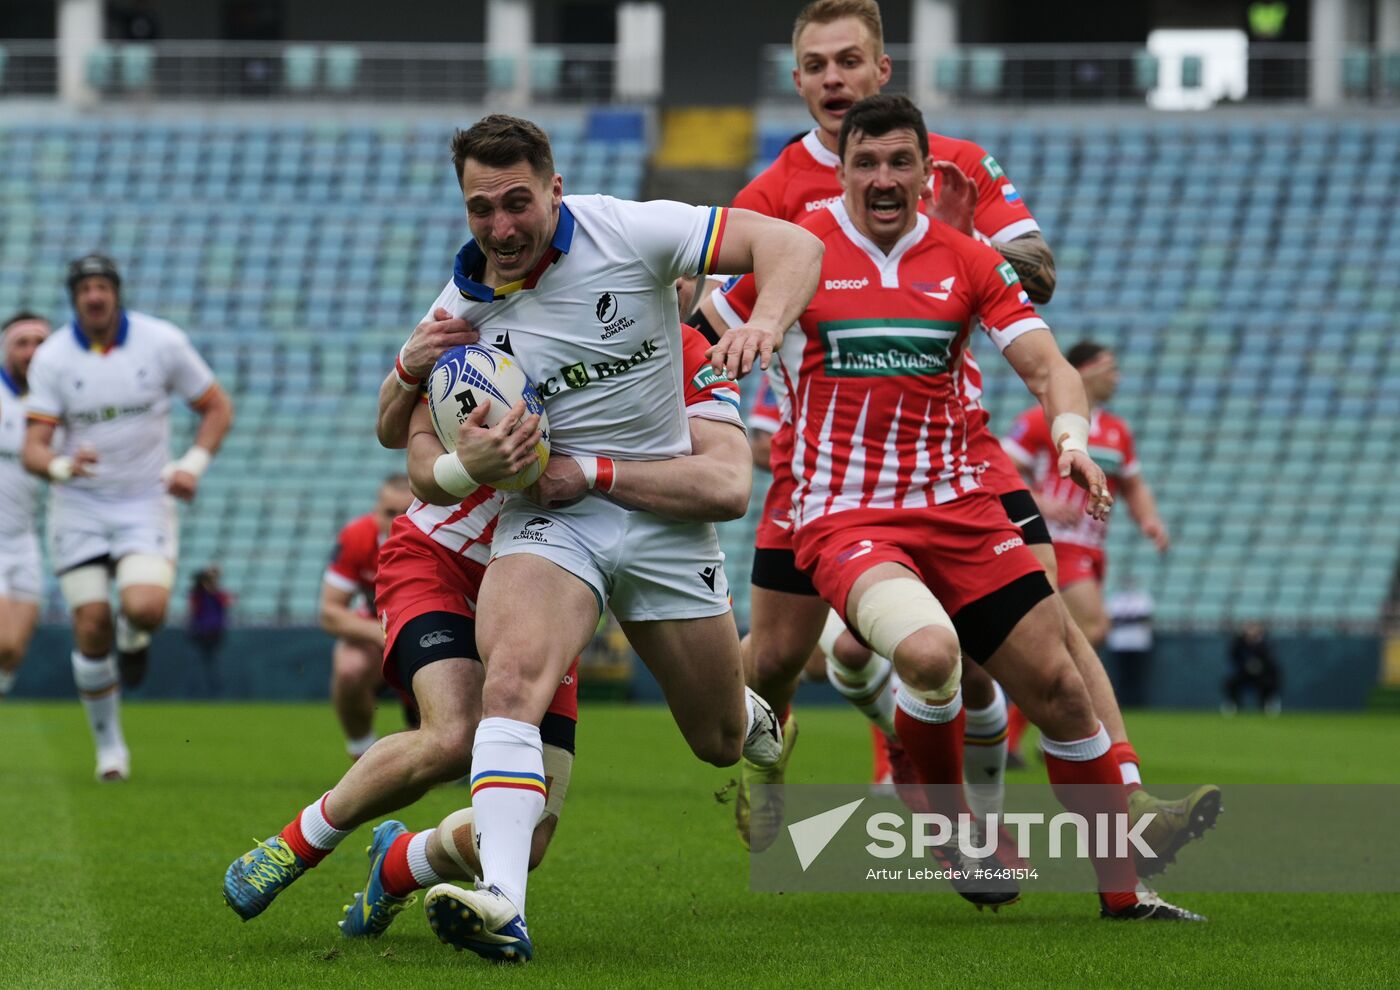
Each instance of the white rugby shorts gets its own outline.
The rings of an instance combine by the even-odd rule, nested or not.
[[[42,564],[37,536],[31,532],[15,534],[0,534],[0,599],[14,601],[36,603],[40,601],[42,592]]]
[[[601,609],[608,607],[619,621],[652,621],[703,618],[728,613],[731,608],[722,552],[713,524],[671,521],[645,511],[628,509],[600,495],[587,495],[572,505],[545,510],[517,495],[508,499],[496,524],[492,548],[493,558],[525,553],[542,557],[581,579],[593,590]]]
[[[164,493],[132,498],[97,496],[56,486],[51,496],[48,520],[48,537],[54,570],[60,575],[86,562],[107,558],[114,563],[132,553],[162,557],[174,562],[178,554],[178,520],[173,499]]]

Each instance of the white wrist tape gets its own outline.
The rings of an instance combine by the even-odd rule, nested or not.
[[[1074,450],[1087,453],[1088,447],[1089,423],[1084,417],[1076,413],[1062,413],[1056,416],[1051,426],[1052,438],[1059,452]]]
[[[48,464],[47,472],[50,479],[56,483],[63,483],[69,481],[73,475],[73,459],[63,454],[52,458]]]
[[[584,476],[587,488],[592,489],[596,486],[598,465],[598,458],[594,456],[582,455],[575,458]]]
[[[183,456],[173,464],[176,469],[190,474],[199,479],[211,464],[212,454],[204,448],[196,445],[189,448]]]
[[[460,498],[464,498],[481,486],[471,476],[455,452],[445,452],[434,461],[433,472],[434,480],[443,491]]]

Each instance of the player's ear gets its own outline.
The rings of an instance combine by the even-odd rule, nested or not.
[[[557,207],[561,204],[563,192],[562,189],[563,182],[562,175],[556,173],[553,177],[551,183],[551,195],[552,205]]]
[[[892,59],[888,53],[882,53],[878,60],[878,78],[879,86],[882,90],[889,83],[892,76]]]
[[[792,70],[792,78],[795,90],[800,96],[801,94],[800,67],[795,66]]]

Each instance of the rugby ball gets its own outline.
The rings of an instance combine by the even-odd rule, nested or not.
[[[437,361],[427,383],[430,412],[436,434],[446,451],[454,451],[459,427],[477,407],[489,399],[490,405],[483,422],[488,429],[499,423],[520,400],[526,401],[527,414],[538,414],[543,437],[536,445],[537,461],[513,477],[493,483],[492,487],[508,491],[519,491],[534,483],[546,469],[549,456],[549,437],[547,415],[538,389],[510,354],[482,344],[456,346],[445,352]]]

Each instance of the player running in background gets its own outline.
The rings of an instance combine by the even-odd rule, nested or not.
[[[48,519],[52,561],[74,620],[73,674],[97,745],[97,777],[117,781],[129,776],[129,755],[120,726],[118,658],[121,684],[137,685],[144,676],[151,633],[165,621],[179,540],[173,498],[190,501],[232,422],[232,403],[182,330],[169,322],[122,307],[120,275],[114,263],[103,255],[87,255],[69,265],[67,284],[76,315],[40,346],[30,366],[23,466],[54,483]],[[193,446],[177,460],[169,461],[171,401],[178,395],[200,417]],[[110,597],[114,577],[119,601],[115,632]],[[51,449],[59,426],[64,429],[61,451]]]
[[[884,51],[880,9],[874,0],[819,0],[804,7],[793,26],[794,83],[816,125],[735,196],[734,205],[798,223],[841,197],[836,146],[842,119],[854,102],[877,93],[890,79],[892,61]],[[787,753],[791,751],[798,729],[788,710],[801,670],[818,644],[829,612],[807,577],[794,567],[789,517],[794,484],[791,470],[792,424],[784,421],[772,437],[774,475],[756,537],[747,664],[753,686],[783,715]],[[994,158],[975,143],[929,133],[932,157],[953,162],[975,181],[975,229],[1013,264],[1034,301],[1045,302],[1054,290],[1054,259],[1031,213]],[[976,778],[999,790],[1004,759],[1005,705],[997,686],[977,668],[968,666],[969,742],[975,745]],[[854,663],[864,659],[864,651],[852,640],[827,637],[834,684],[864,710],[885,712],[884,728],[893,712],[889,661],[879,659],[848,666],[835,657],[837,652]],[[751,822],[750,784],[781,782],[787,756],[771,772],[743,766],[735,816],[742,840],[753,848],[765,847],[782,812],[777,807],[759,811],[760,822]],[[968,352],[958,369],[963,401],[980,412],[980,372]],[[875,779],[885,778],[890,768],[883,730],[874,726]],[[1006,460],[993,439],[972,456]],[[780,396],[788,388],[779,369],[769,375]],[[1019,491],[1025,487],[1008,462],[1003,473]],[[794,365],[801,351],[784,355],[783,367]],[[1034,525],[1028,524],[1027,541],[1039,538]],[[1027,516],[1019,502],[1013,520]],[[929,285],[929,292],[943,292],[942,285]],[[1024,491],[1024,505],[1034,505]]]
[[[36,530],[40,482],[25,471],[19,460],[25,433],[25,414],[23,400],[28,390],[27,374],[36,349],[51,334],[49,321],[31,312],[18,312],[7,319],[0,331],[0,699],[10,693],[32,637],[38,616],[42,589],[41,560]]]
[[[1110,741],[1070,655],[1068,621],[1041,567],[970,459],[971,437],[985,428],[960,400],[956,368],[973,326],[982,327],[1041,403],[1052,423],[1058,473],[1088,491],[1087,511],[1103,519],[1113,502],[1103,472],[1087,455],[1088,405],[1079,377],[1060,354],[1046,324],[1036,315],[1014,269],[992,250],[921,211],[921,195],[936,168],[953,191],[968,180],[950,163],[934,163],[920,112],[905,97],[873,96],[853,106],[843,119],[838,148],[843,197],[803,224],[825,241],[821,286],[799,322],[803,352],[794,387],[795,561],[873,651],[893,659],[900,680],[894,726],[923,784],[963,784],[961,651],[986,666],[1043,730],[1042,743],[1052,783],[1065,806],[1101,827],[1097,814],[1127,814],[1127,795],[1110,752]],[[1102,854],[1092,842],[1103,917],[1199,920],[1139,887],[1132,859]],[[726,293],[726,302],[741,319],[754,303],[754,280],[747,276]],[[935,811],[957,818],[963,801],[940,789],[931,798]],[[997,885],[1006,899],[1014,900],[1016,888]],[[993,854],[1006,861],[1005,845]]]
[[[748,372],[763,340],[795,318],[814,288],[820,246],[809,233],[748,211],[564,195],[546,136],[531,122],[492,114],[458,137],[454,153],[474,239],[459,254],[457,274],[438,302],[479,329],[487,340],[509,342],[516,360],[547,398],[552,449],[579,462],[592,492],[570,505],[543,509],[523,498],[507,498],[493,539],[492,564],[483,579],[477,635],[486,669],[482,719],[473,748],[473,805],[484,873],[477,891],[436,887],[425,902],[448,926],[439,935],[486,956],[522,958],[532,951],[524,921],[530,830],[544,804],[539,725],[554,685],[594,632],[601,610],[610,606],[634,649],[658,679],[682,734],[697,757],[724,767],[745,756],[764,765],[776,761],[782,748],[774,717],[760,697],[745,690],[723,559],[712,524],[624,508],[606,496],[621,473],[649,473],[654,467],[624,463],[668,460],[688,452],[675,278],[717,271],[758,271],[764,289],[752,325],[730,335],[717,352],[731,374]],[[454,494],[470,485],[454,458],[442,464],[439,483]]]
[[[475,605],[503,495],[483,487],[464,500],[441,506],[416,499],[383,545],[376,589],[382,623],[387,632],[384,673],[394,685],[423,698],[423,726],[379,741],[336,787],[296,816],[281,832],[233,863],[225,882],[225,899],[245,920],[262,912],[282,889],[325,857],[356,826],[418,799],[433,784],[457,779],[469,769],[484,677],[475,644]],[[686,412],[694,454],[654,464],[626,466],[615,474],[612,497],[640,508],[680,505],[715,518],[731,518],[747,501],[750,474],[733,468],[743,441],[733,384],[710,373],[703,337],[686,328]],[[449,879],[470,880],[482,875],[470,808],[450,816],[438,828],[412,834],[397,820],[378,825],[370,849],[371,869],[365,888],[355,895],[340,926],[346,936],[381,935],[415,890]],[[571,774],[577,713],[577,666],[566,673],[540,725],[547,799],[531,838],[530,869],[540,863],[557,826]],[[389,445],[409,446],[410,473],[429,498],[448,499],[433,480],[433,466],[443,452],[423,403],[405,410],[401,400],[397,415],[380,422]],[[511,419],[491,430],[479,429],[485,407],[460,432],[457,454],[468,472],[485,479],[510,474],[505,462],[521,450],[528,433],[510,434]],[[411,400],[420,387],[408,368],[430,370],[435,356],[466,332],[466,323],[437,311],[424,320],[404,349],[405,379],[393,372],[387,385]],[[559,454],[531,494],[544,502],[564,496],[584,481],[577,463]]]
[[[359,758],[375,742],[374,717],[377,696],[384,683],[382,672],[384,633],[375,608],[375,581],[381,544],[388,538],[393,521],[407,510],[413,499],[407,475],[389,475],[380,486],[374,510],[347,523],[338,535],[335,554],[324,575],[318,609],[322,628],[336,639],[332,656],[331,699],[346,739],[346,751],[352,760]]]
[[[1050,467],[1052,447],[1042,409],[1033,407],[1022,413],[1001,443],[1035,489],[1037,504],[1048,523],[1055,543],[1060,593],[1072,616],[1096,650],[1106,641],[1109,623],[1102,594],[1107,561],[1104,552],[1107,524],[1083,514],[1083,490],[1065,484]],[[1105,408],[1117,390],[1119,375],[1114,353],[1104,345],[1082,340],[1069,349],[1065,358],[1079,372],[1091,405],[1089,453],[1105,472],[1116,499],[1119,492],[1142,533],[1163,553],[1169,548],[1169,536],[1135,454],[1132,434],[1126,422]]]

